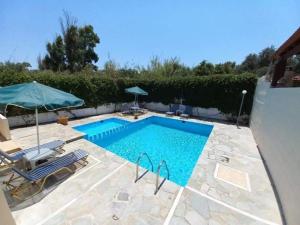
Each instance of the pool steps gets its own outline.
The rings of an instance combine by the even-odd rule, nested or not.
[[[129,132],[134,130],[138,127],[139,127],[143,124],[147,123],[148,120],[152,120],[154,123],[157,119],[158,118],[154,116],[152,117],[147,118],[137,121],[128,123],[119,127],[113,128],[106,131],[91,135],[86,134],[84,137],[88,140],[92,142],[104,141],[113,135],[119,134],[123,132]],[[164,124],[165,122],[169,127],[173,127],[173,128],[185,130],[189,132],[199,133],[199,124],[194,123],[192,122],[188,122],[182,123],[182,121],[180,120],[176,120],[168,121],[171,119],[161,118],[159,116],[159,120],[164,120]],[[200,124],[202,125],[201,132],[202,135],[209,135],[213,127],[212,125]],[[186,124],[189,124],[189,128],[186,127]]]
[[[127,124],[123,125],[119,127],[113,128],[109,130],[102,132],[101,132],[97,134],[89,135],[85,135],[85,138],[90,141],[93,142],[103,141],[104,140],[112,136],[114,136],[117,134],[119,134],[125,132],[129,132],[136,129],[138,127],[142,124],[147,123],[144,121],[136,121],[138,122],[134,122]]]

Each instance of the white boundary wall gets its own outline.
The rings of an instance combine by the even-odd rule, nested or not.
[[[216,108],[209,108],[193,107],[192,110],[192,116],[208,118],[212,119],[227,120],[231,119],[232,120],[233,118],[231,114],[225,114]],[[169,105],[167,105],[160,103],[150,102],[152,103],[146,103],[146,105],[145,105],[147,109],[159,112],[166,112],[170,110],[169,107]],[[247,117],[249,116],[243,116],[240,120],[249,118]]]
[[[56,112],[51,112],[39,113],[39,123],[44,123],[57,121],[58,117],[58,115],[64,115],[69,117],[70,118],[77,118],[90,116],[103,114],[107,113],[111,113],[115,112],[118,108],[115,104],[109,104],[105,105],[99,106],[96,108],[91,108],[73,109],[68,111],[64,111],[62,110],[55,113]],[[12,117],[8,117],[9,125],[11,127],[15,127],[27,125],[34,125],[35,123],[35,114],[27,114],[29,115],[16,116]]]
[[[99,106],[96,108],[90,108],[74,109],[67,111],[62,110],[57,112],[51,112],[39,113],[39,122],[44,123],[57,121],[58,115],[64,115],[70,118],[77,118],[98,115],[107,113],[111,113],[122,110],[123,107],[131,103],[122,103],[118,104],[110,103],[112,104],[107,104]],[[229,114],[225,114],[216,108],[210,108],[192,107],[192,116],[207,118],[211,119],[226,120],[233,120],[234,118]],[[29,125],[35,125],[35,114],[27,114],[29,115],[16,116],[12,117],[8,117],[9,125],[11,128],[20,126]],[[145,104],[145,108],[154,111],[161,112],[165,112],[169,111],[169,106],[161,103],[152,102]],[[241,117],[241,120],[245,119],[246,121],[248,118],[247,114]]]
[[[300,193],[300,88],[270,88],[270,83],[263,78],[259,79],[256,89],[250,123],[250,127],[254,137],[269,170],[277,190],[283,209],[287,224],[294,225],[299,224]]]

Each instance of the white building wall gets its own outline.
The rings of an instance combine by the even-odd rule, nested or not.
[[[300,192],[300,88],[270,88],[270,83],[261,78],[258,82],[254,98],[254,102],[251,116],[250,125],[252,132],[271,175],[277,190],[283,209],[287,224],[294,225],[299,224]]]
[[[0,135],[2,135],[5,139],[6,140],[10,140],[11,138],[9,126],[8,121],[8,119],[1,114],[0,115]]]
[[[16,225],[16,224],[11,213],[11,211],[7,203],[6,199],[2,190],[0,188],[0,225]]]

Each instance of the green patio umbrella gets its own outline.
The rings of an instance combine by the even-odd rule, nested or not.
[[[148,95],[148,92],[145,91],[137,86],[136,86],[134,87],[133,87],[125,89],[125,92],[132,94],[135,96],[135,104],[136,104],[138,100],[138,96],[141,95]]]
[[[36,122],[37,138],[38,150],[40,145],[39,134],[38,109],[44,108],[48,111],[58,110],[58,109],[82,106],[84,104],[84,100],[78,98],[73,95],[51,87],[41,84],[35,81],[32,82],[13,85],[0,88],[0,106],[5,107],[5,113],[7,105],[11,105],[31,110],[35,110],[36,118]]]

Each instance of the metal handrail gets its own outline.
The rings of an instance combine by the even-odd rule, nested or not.
[[[169,170],[167,164],[165,160],[162,160],[159,165],[157,170],[156,177],[156,188],[154,194],[157,194],[158,191],[165,181],[167,179],[169,179]],[[167,178],[163,178],[165,179],[160,183],[162,184],[158,185],[159,184],[159,180],[160,170],[163,165],[165,165],[165,167],[167,171]]]
[[[144,152],[140,154],[136,162],[136,177],[135,182],[136,182],[146,174],[149,170],[146,170],[140,177],[139,174],[139,166],[140,162],[144,155],[145,156],[146,156],[151,165],[151,170],[153,173],[153,164],[149,156],[146,152]]]

